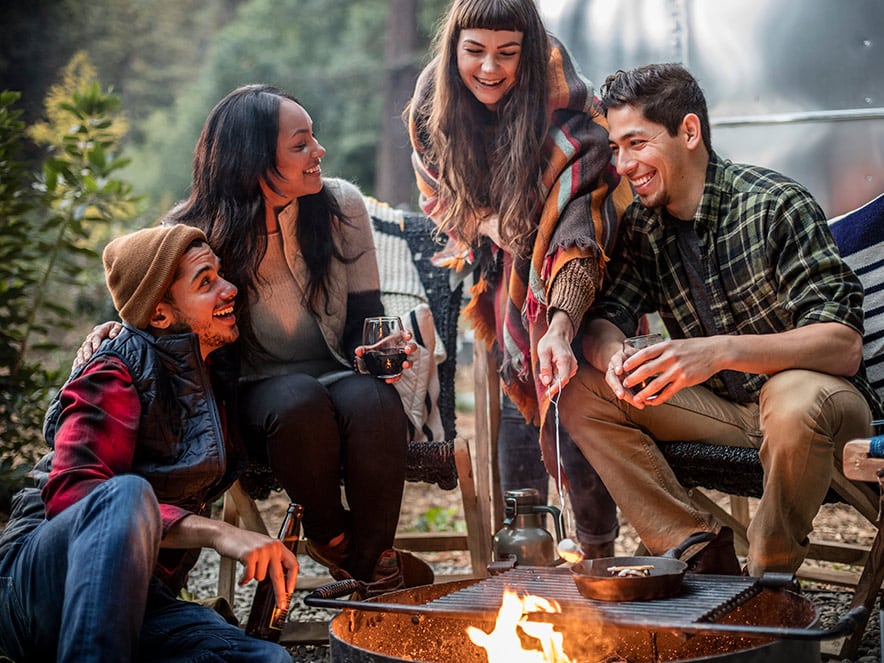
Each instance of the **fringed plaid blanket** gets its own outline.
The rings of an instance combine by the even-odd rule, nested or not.
[[[542,174],[542,184],[545,197],[530,258],[514,258],[508,253],[503,254],[503,270],[496,279],[482,278],[472,288],[472,299],[464,310],[476,334],[491,347],[496,341],[501,363],[501,375],[507,392],[528,420],[540,425],[545,416],[548,403],[533,361],[538,341],[547,331],[547,311],[550,286],[563,266],[575,258],[589,258],[598,261],[601,273],[615,239],[620,216],[633,197],[626,180],[621,181],[612,164],[606,122],[598,107],[591,83],[581,75],[560,43],[551,37],[551,55],[549,63],[549,105],[551,124],[545,147],[550,158]],[[419,119],[411,111],[409,129],[414,150],[412,158],[418,185],[422,210],[431,217],[438,216],[437,182],[436,173],[422,157],[426,151]],[[417,107],[422,94],[429,93],[419,83],[412,108]],[[463,264],[453,260],[448,266],[459,267]]]

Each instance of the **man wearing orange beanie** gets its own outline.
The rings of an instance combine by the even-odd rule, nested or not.
[[[22,489],[14,498],[11,518],[0,539],[0,654],[15,660],[101,661],[162,660],[291,661],[289,653],[281,646],[252,638],[211,609],[176,598],[203,546],[244,564],[242,583],[270,576],[279,597],[294,591],[298,559],[277,540],[209,518],[210,505],[234,481],[243,461],[243,449],[225,430],[226,386],[209,355],[238,337],[234,305],[237,289],[220,275],[219,262],[199,228],[177,225],[149,228],[117,238],[108,245],[103,256],[107,285],[125,327],[116,337],[105,342],[85,365],[76,368],[49,407],[43,431],[52,450],[35,467],[36,487]]]

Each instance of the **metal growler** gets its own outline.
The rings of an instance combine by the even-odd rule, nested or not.
[[[539,492],[532,488],[507,491],[504,498],[504,526],[494,535],[492,549],[494,561],[508,561],[514,558],[517,564],[531,566],[551,566],[561,563],[556,553],[556,542],[562,538],[560,510],[555,507],[541,504]],[[543,518],[545,514],[552,514],[556,532],[556,540],[543,525]]]

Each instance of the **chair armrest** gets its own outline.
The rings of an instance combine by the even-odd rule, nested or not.
[[[878,471],[884,471],[884,458],[869,457],[870,439],[858,439],[846,443],[844,447],[842,464],[844,475],[849,479],[856,481],[879,482]]]

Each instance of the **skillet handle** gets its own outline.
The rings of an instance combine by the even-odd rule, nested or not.
[[[320,586],[308,595],[308,598],[330,599],[334,599],[351,594],[360,589],[360,583],[354,579],[347,579]]]
[[[716,534],[712,532],[696,532],[688,537],[678,545],[665,552],[660,556],[680,560],[686,550],[697,544],[709,542],[716,538]]]

